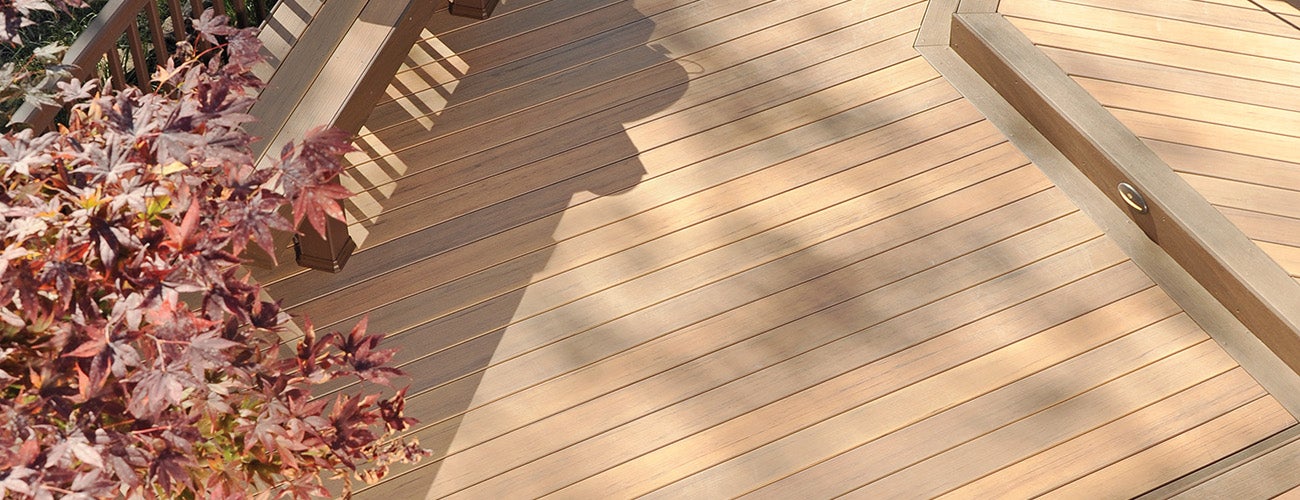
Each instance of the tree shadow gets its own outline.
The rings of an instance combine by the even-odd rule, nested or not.
[[[673,105],[687,89],[687,70],[649,44],[656,24],[629,2],[552,2],[523,0],[500,5],[492,18],[483,22],[451,17],[440,9],[372,115],[348,159],[353,165],[350,189],[359,194],[346,206],[358,250],[341,273],[270,271],[258,276],[298,320],[306,316],[320,329],[346,329],[368,314],[370,331],[387,333],[386,347],[399,349],[395,362],[409,372],[408,413],[422,422],[412,433],[435,454],[417,467],[394,466],[392,481],[366,491],[364,497],[396,493],[407,499],[430,485],[453,441],[463,414],[474,402],[476,391],[529,286],[550,261],[564,211],[573,205],[635,188],[645,172],[638,149],[623,127]],[[594,36],[571,25],[574,10],[598,10],[598,20],[611,26]]]

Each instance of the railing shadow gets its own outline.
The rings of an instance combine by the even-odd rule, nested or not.
[[[438,11],[356,142],[361,151],[348,155],[353,179],[344,184],[358,194],[346,207],[358,249],[346,267],[336,274],[278,269],[254,273],[293,314],[309,317],[318,328],[345,329],[369,313],[370,330],[390,335],[385,345],[400,349],[396,363],[410,370],[409,413],[437,431],[420,439],[435,454],[415,471],[397,476],[392,485],[369,490],[367,496],[395,490],[404,498],[429,486],[454,438],[461,414],[466,411],[535,274],[548,267],[564,211],[575,204],[633,189],[646,171],[624,126],[671,106],[687,89],[687,70],[648,44],[656,24],[627,1],[596,7],[537,0],[503,3],[488,22],[478,23]],[[565,12],[596,8],[615,28],[597,37],[575,34],[565,39]],[[513,37],[515,32],[538,42],[524,47],[516,40],[503,49],[488,44],[493,40]]]

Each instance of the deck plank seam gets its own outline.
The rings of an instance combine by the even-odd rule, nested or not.
[[[697,196],[701,196],[716,189],[720,189],[732,182],[738,182],[751,177],[760,175],[781,164],[777,164],[759,169],[723,183],[689,193],[612,222],[578,233],[540,249],[531,251],[527,254],[516,256],[492,266],[502,265],[534,253],[548,251],[556,246],[618,223],[645,214],[649,213],[653,210],[669,207],[673,204]],[[875,157],[864,159],[862,163],[846,166],[843,170],[829,173],[825,176],[812,179],[805,182],[774,193],[746,204],[709,217],[648,240],[639,242],[634,246],[641,246],[670,236],[707,222],[743,209],[750,205],[768,200],[780,196],[785,195],[814,183],[825,181],[837,175],[843,174],[868,163],[902,151],[903,149],[887,151]],[[358,318],[362,314],[370,313],[388,305],[425,293],[444,285],[468,278],[487,270],[486,268],[478,270],[440,282],[431,284],[428,288],[424,288],[409,295],[399,297],[370,309],[355,314],[346,319],[331,321],[327,326]],[[549,274],[536,276],[529,284],[535,283],[540,279],[548,279],[612,255],[619,253],[633,247],[625,247],[570,267],[551,269]],[[962,156],[952,161],[959,161],[973,155],[995,148],[1004,143],[994,143]],[[973,122],[926,140],[936,139],[977,125],[978,122]],[[851,199],[843,202],[817,211],[816,213],[831,209],[844,203],[852,203]],[[804,154],[789,161],[796,161],[808,155]],[[809,153],[810,154],[827,149],[823,148]],[[398,334],[402,332],[390,332],[390,334]],[[431,318],[427,321],[432,321],[438,318]],[[454,314],[454,310],[446,314]]]
[[[464,78],[525,61],[531,58],[542,58],[548,54],[563,52],[590,42],[591,40],[645,21],[653,22],[655,18],[669,14],[676,10],[690,6],[698,0],[693,0],[656,13],[642,20],[637,20],[611,27],[605,30],[592,33],[584,38],[572,41],[551,49],[494,65],[479,68],[473,72],[468,72],[455,79],[438,83],[444,86],[460,81]],[[581,17],[595,11],[615,8],[624,0],[616,0],[591,11],[581,13],[529,31],[515,34],[508,38],[496,41],[485,45],[465,48],[456,53],[456,57],[478,50],[485,50],[499,44],[508,44],[515,38],[550,27],[559,25],[565,21]],[[495,91],[494,93],[525,85],[537,80],[572,69],[577,65],[560,68],[550,74]],[[424,71],[428,67],[444,63],[449,58],[443,57],[417,67],[408,69],[408,72]],[[698,25],[694,25],[680,31],[662,35],[657,38],[649,40],[645,43],[652,43],[657,40],[698,28],[714,20],[711,20]],[[388,96],[386,100],[380,102],[376,107],[409,97],[426,89],[421,89],[414,92],[409,92],[398,97]],[[630,48],[608,54],[599,58],[582,62],[585,64],[616,56],[631,49]],[[767,0],[767,1],[728,15],[733,15],[771,3],[776,0]],[[473,101],[473,99],[455,105],[459,106]],[[452,109],[450,105],[447,109]],[[380,131],[376,130],[371,133]]]
[[[1236,79],[1231,76],[1197,69],[1181,67],[1157,62],[1086,51],[1078,48],[1058,47],[1047,45],[1036,45],[1039,49],[1048,54],[1070,54],[1097,60],[1116,60],[1164,69],[1168,69],[1200,75],[1211,78],[1224,79]],[[1233,103],[1237,103],[1266,108],[1292,112],[1300,112],[1300,106],[1286,107],[1270,102],[1235,100],[1218,95],[1198,94],[1185,91],[1189,95],[1196,95],[1218,99]],[[1080,77],[1086,77],[1101,81],[1139,86],[1160,90],[1173,91],[1159,87],[1147,80],[1119,80],[1115,78],[1106,78],[1094,75],[1083,75],[1076,72],[1066,71],[1067,75],[1073,78]],[[1293,87],[1283,84],[1253,80],[1253,82],[1271,86],[1284,87],[1288,89]],[[1059,56],[1048,56],[1054,61],[1059,61]]]
[[[1266,160],[1270,160],[1290,164],[1299,164],[1289,159],[1271,157],[1244,151],[1232,151],[1201,144],[1193,144],[1165,138],[1142,136],[1138,137],[1144,140],[1157,140],[1163,142],[1213,151]],[[1217,127],[1232,128],[1251,133],[1256,133],[1289,138],[1294,136],[1259,131],[1213,122],[1176,117],[1169,117],[1183,121],[1209,125]],[[1108,111],[1120,110],[1139,114],[1155,116],[1169,116],[1160,114],[1115,107],[1106,107]]]
[[[1056,1],[1070,4],[1103,9],[1133,14],[1138,14],[1191,23],[1209,26],[1229,28],[1250,33],[1278,36],[1286,38],[1295,38],[1300,39],[1300,30],[1293,34],[1288,30],[1287,32],[1290,36],[1262,31],[1258,31],[1241,27],[1232,27],[1209,22],[1197,21],[1185,18],[1169,17],[1172,13],[1158,15],[1132,10],[1125,10],[1121,6],[1113,4],[1099,5],[1083,2],[1076,0],[1056,0]],[[1255,10],[1233,5],[1226,5],[1218,4],[1225,8],[1238,10],[1244,12],[1256,12]],[[1268,10],[1260,8],[1261,11],[1268,12]],[[1276,17],[1274,14],[1269,17]]]
[[[1300,24],[1299,24],[1291,18],[1280,13],[1276,12],[1271,9],[1266,8],[1255,0],[1247,0],[1252,4],[1264,11],[1272,15],[1282,22],[1290,26],[1300,32]]]
[[[1057,218],[1058,219],[1071,216],[1069,215],[1075,213],[1072,209],[1070,213],[1062,214],[1063,215]],[[937,266],[945,264],[945,262],[949,262],[951,260],[943,262],[939,262],[939,264],[934,265]],[[1100,238],[1100,234],[1099,236],[1095,236],[1095,238]],[[907,279],[905,278],[900,278],[900,282],[901,280],[902,279]],[[887,284],[884,284],[884,286],[887,286]],[[892,282],[888,284],[890,284],[894,283]],[[958,257],[953,257],[956,258],[960,258]],[[1034,227],[1038,227],[1040,226],[1036,226]]]
[[[651,149],[658,149],[695,136],[722,128],[731,124],[728,122],[702,130],[694,132],[688,135],[674,140],[668,143],[661,145],[657,146]],[[303,275],[306,272],[300,270],[294,273],[279,277],[273,280],[267,280],[267,284],[272,284],[279,283],[286,280],[290,279],[294,277]],[[405,237],[422,232],[428,230],[432,226],[422,229],[413,231],[405,234],[392,237],[389,242],[393,241],[397,241],[401,238]],[[847,109],[830,116],[835,116],[851,112],[856,109],[860,108],[863,105],[868,105],[874,102],[880,100],[877,99],[863,103],[862,105]],[[741,146],[718,153],[713,156],[719,156],[750,145],[754,143],[749,143]],[[358,252],[363,252],[369,249],[377,248],[381,245],[368,245],[358,249]],[[887,95],[881,96],[881,99],[886,98],[895,94],[908,91],[910,87],[909,88],[900,90],[896,92],[892,92]],[[530,191],[531,192],[540,190],[545,188],[549,186],[564,181],[563,180],[536,188]],[[786,132],[800,128],[808,124],[803,124],[805,125],[792,126],[792,128],[778,132],[777,134],[781,133]],[[806,99],[811,98],[818,95],[818,93],[814,93],[798,98],[801,99]],[[769,112],[781,106],[776,106],[776,107],[764,109],[755,113]],[[925,81],[920,84],[923,84],[938,79],[937,74],[935,77]],[[760,142],[771,137],[765,137],[755,141],[753,142],[755,143]],[[781,104],[782,106],[786,105],[790,105],[793,101]],[[463,214],[456,217],[462,217],[468,214]],[[575,174],[574,177],[575,177],[582,174]],[[746,118],[751,116],[753,115],[747,115]],[[710,158],[706,158],[706,159],[698,161],[703,161]],[[528,165],[525,165],[518,168],[521,168]],[[545,158],[542,159],[537,161],[545,160]],[[895,66],[894,64],[889,67]],[[557,155],[562,153],[556,153]],[[646,152],[642,152],[643,154]],[[482,208],[478,209],[481,210]]]
[[[276,281],[267,281],[270,283],[281,281],[282,281],[283,278],[279,279],[276,279]],[[361,248],[360,251],[363,252],[368,248]],[[713,128],[716,129],[716,127]]]
[[[842,144],[842,141],[823,147],[767,167],[758,168],[737,177],[732,178],[722,183],[709,185],[697,190],[682,193],[676,197],[662,202],[608,223],[602,223],[593,227],[577,232],[540,249],[528,251],[530,254],[540,251],[553,248],[557,245],[574,240],[574,239],[586,236],[614,224],[632,219],[632,218],[644,216],[656,210],[666,209],[676,203],[720,189],[725,189],[726,186],[732,182],[738,182],[758,176],[764,175],[769,169],[786,165],[802,160],[812,154],[823,153]],[[415,294],[422,293],[437,286],[468,276],[468,274],[464,274],[436,283],[431,284],[430,287],[414,292]],[[951,131],[946,131],[937,138],[946,135],[949,133],[956,133],[978,124],[977,120],[972,122],[959,126]],[[868,158],[863,161],[873,161],[883,156],[898,152],[897,151],[885,151],[874,157]],[[413,263],[402,269],[409,269],[421,264]],[[807,182],[814,182],[827,178],[821,177],[813,179]],[[896,125],[902,122],[895,122],[884,126],[888,127]],[[792,187],[791,189],[798,188],[808,183],[803,183]],[[848,165],[844,167],[845,170],[853,168],[856,165]],[[789,190],[786,190],[772,194],[773,196],[779,195]],[[686,226],[673,231],[677,232],[690,226]],[[510,257],[509,261],[520,257],[521,256]],[[993,148],[996,144],[991,144],[986,147]],[[827,173],[827,176],[833,175],[837,172]],[[719,216],[726,215],[724,212],[716,215]],[[762,199],[770,198],[771,196],[767,196]],[[715,216],[709,218],[712,219],[717,217]],[[861,137],[856,135],[854,138]]]
[[[1283,391],[1280,387],[1295,387],[1300,381],[1296,376],[1295,370],[1291,369],[1287,362],[1283,362],[1281,357],[1279,357],[1269,349],[1265,349],[1265,345],[1252,332],[1244,331],[1239,325],[1244,319],[1236,316],[1235,321],[1222,317],[1223,309],[1221,304],[1217,304],[1217,300],[1211,301],[1206,301],[1202,299],[1195,299],[1197,305],[1190,305],[1190,310],[1196,309],[1202,321],[1216,323],[1224,330],[1217,330],[1219,335],[1231,335],[1232,342],[1226,343],[1227,347],[1231,348],[1235,355],[1252,357],[1252,363],[1248,368],[1266,387],[1270,387],[1270,392],[1279,397],[1292,413],[1296,413],[1297,401],[1288,399],[1288,391]],[[1218,231],[1220,225],[1215,225],[1218,245],[1229,244],[1235,248],[1239,247],[1251,257],[1245,258],[1238,256],[1230,257],[1220,256],[1208,258],[1217,262],[1237,262],[1233,265],[1243,265],[1253,269],[1257,266],[1262,266],[1260,273],[1264,273],[1265,281],[1271,287],[1278,287],[1280,291],[1284,287],[1295,287],[1295,278],[1287,277],[1286,273],[1274,273],[1270,270],[1276,267],[1279,272],[1282,268],[1277,268],[1277,264],[1267,256],[1263,255],[1258,247],[1242,236],[1235,238],[1238,233],[1225,229]],[[1030,53],[1035,46],[1028,43],[1026,37],[1022,32],[1015,32],[1014,36],[1009,33],[1016,31],[1015,26],[995,12],[976,17],[970,17],[970,14],[966,14],[970,22],[978,25],[980,30],[990,30],[998,32],[1007,31],[1010,39],[1015,39],[1005,48],[1018,53]],[[1261,317],[1250,316],[1252,324],[1262,321],[1268,322],[1275,327],[1257,325],[1257,329],[1264,329],[1271,342],[1291,343],[1291,336],[1286,334],[1287,327],[1277,325],[1288,325],[1288,321],[1279,317],[1265,314]],[[1180,268],[1170,268],[1169,264],[1174,264],[1159,257],[1143,261],[1150,265],[1158,265],[1162,270],[1158,274],[1162,276],[1156,281],[1166,281],[1166,279],[1173,279],[1173,281],[1183,281],[1187,278],[1186,269],[1179,271]],[[1035,145],[1035,155],[1044,155],[1043,160],[1047,161],[1049,165],[1056,164],[1063,161],[1067,162],[1066,158],[1061,156],[1051,144]],[[1187,202],[1179,205],[1189,209],[1196,209],[1192,211],[1198,213],[1205,212],[1207,217],[1211,213],[1219,212],[1207,203],[1202,210],[1196,202],[1196,197],[1192,196]],[[1070,172],[1076,170],[1065,170],[1065,165],[1053,166],[1053,178],[1059,178],[1063,181],[1076,182],[1072,177],[1076,175]],[[1207,289],[1198,285],[1183,290],[1175,290],[1185,300],[1191,300],[1193,296],[1204,297],[1203,292]],[[1270,295],[1269,299],[1254,304],[1264,306],[1264,308],[1272,308],[1281,304],[1292,304],[1281,296]],[[1126,144],[1138,140],[1135,135],[1131,140],[1123,139],[1124,132],[1120,130],[1106,130],[1105,134],[1108,138],[1116,140],[1120,143]],[[1101,216],[1111,210],[1104,204],[1099,204],[1099,212],[1094,212],[1098,218],[1113,216]],[[1235,290],[1239,290],[1243,287],[1257,291],[1258,283],[1252,284],[1237,283]],[[1131,148],[1135,155],[1147,157],[1154,155],[1150,151],[1144,152],[1139,148]],[[1145,245],[1142,239],[1137,239],[1132,242],[1126,242],[1125,245]],[[1192,257],[1185,252],[1179,260],[1194,260],[1201,257]],[[1227,292],[1214,288],[1212,295],[1225,296]],[[1101,119],[1100,114],[1088,112],[1089,119]],[[1080,145],[1080,151],[1086,153],[1096,149],[1090,149],[1085,145]],[[1075,196],[1094,196],[1086,191],[1081,191]],[[1053,73],[1047,67],[1040,72],[1049,76]],[[1171,170],[1169,175],[1161,174],[1157,176],[1163,178],[1175,175]],[[957,56],[953,51],[943,54],[944,58],[952,55]],[[1180,214],[1174,213],[1175,217],[1186,218],[1187,214]],[[961,62],[962,66],[952,69],[969,68],[969,66],[965,66],[965,62]],[[1188,228],[1184,225],[1187,221],[1179,222],[1179,227]],[[1114,228],[1125,227],[1122,222],[1125,218],[1118,219],[1122,224]],[[1016,118],[1010,118],[1019,126],[1020,120]],[[982,79],[977,73],[971,80]],[[990,99],[1001,99],[992,95],[997,93],[991,92]],[[980,89],[980,92],[984,92],[983,88],[988,87],[986,82]],[[1037,142],[1039,136],[1035,135],[1031,138]],[[1250,249],[1239,243],[1249,243]],[[1063,88],[1054,88],[1054,91],[1063,91]],[[1222,268],[1215,268],[1213,264],[1209,269],[1224,269]],[[1027,44],[1028,47],[1021,48],[1021,44]],[[1060,77],[1069,81],[1062,73]],[[1000,108],[997,113],[1005,113],[1000,110],[1006,108]],[[1192,231],[1198,234],[1206,231]],[[1265,274],[1264,268],[1268,268],[1269,272]],[[1205,238],[1204,234],[1195,238]],[[1055,169],[1062,168],[1059,174]],[[1069,122],[1071,118],[1062,118]],[[1180,187],[1178,191],[1187,191]],[[1256,292],[1247,292],[1251,296]],[[1019,113],[1009,109],[1008,108],[1009,112]],[[997,106],[1002,106],[1002,104],[991,104]],[[1022,25],[1018,30],[1024,30]],[[936,51],[933,55],[940,55]],[[1081,188],[1087,184],[1080,184]],[[969,30],[963,32],[970,34]],[[1240,309],[1241,304],[1236,304]],[[1052,77],[1054,83],[1056,78]],[[1101,132],[1095,130],[1091,132]],[[1131,178],[1132,173],[1128,173]],[[1206,258],[1201,258],[1202,262]],[[1291,305],[1286,305],[1288,309]],[[1278,300],[1282,300],[1280,304]]]
[[[464,78],[471,77],[479,74],[501,69],[514,64],[521,64],[530,59],[543,59],[547,57],[585,44],[598,37],[642,21],[638,21],[620,26],[546,51],[530,55],[517,60],[492,66],[480,68],[477,72],[465,74],[449,82],[459,82]],[[631,47],[604,55],[597,58],[562,67],[543,75],[499,89],[481,97],[487,96],[518,87],[571,70],[579,66],[613,57],[636,47]],[[644,43],[651,44],[663,39],[679,35],[717,21],[721,21],[770,4],[773,0],[758,4],[727,14],[723,17],[706,21],[683,28],[675,32],[658,34],[653,38]],[[692,3],[687,3],[677,7],[656,13],[645,19],[652,22],[656,19],[670,13],[679,8],[689,7]],[[475,99],[468,101],[455,103],[444,109],[451,109],[465,104]],[[401,99],[388,98],[379,104],[387,104]],[[883,14],[888,15],[916,4],[912,4]],[[415,72],[431,65],[427,64],[410,70]],[[427,89],[421,89],[403,97],[409,97]],[[745,33],[736,38],[742,38],[754,33]],[[860,22],[865,22],[882,16],[875,16]],[[820,10],[825,10],[841,4],[835,4]],[[849,25],[834,30],[838,31],[854,25]],[[504,43],[510,40],[503,40],[496,43]],[[726,43],[734,40],[723,41],[719,43]],[[816,14],[819,10],[808,14]],[[439,85],[449,85],[445,82]]]
[[[760,88],[767,85],[773,85],[793,75],[835,64],[844,56],[862,53],[872,53],[880,46],[889,44],[902,35],[883,39],[879,42],[807,65],[792,65],[792,71],[762,80],[734,91],[718,95],[719,99],[731,98],[748,89]],[[569,127],[595,116],[627,106],[647,98],[641,97],[625,103],[609,106],[598,112],[576,118],[492,147],[486,150],[470,154],[470,157],[537,137],[543,134]],[[767,57],[772,54],[785,51],[821,38],[811,38],[760,56],[755,59],[720,68],[704,76],[693,78],[690,83],[701,83],[728,76],[742,66]],[[693,103],[685,107],[675,107],[673,112],[636,123],[630,124],[630,130],[650,125],[656,122],[696,110],[704,103]],[[442,167],[464,159],[460,158],[447,161],[435,167],[406,172],[404,180],[426,175],[422,172],[437,170]],[[460,184],[452,184],[433,194],[440,194],[474,181],[464,181]],[[610,134],[594,136],[583,145],[591,144],[607,138]],[[577,148],[576,146],[550,154],[545,158],[553,157]],[[366,167],[366,162],[353,167],[354,170]],[[670,92],[675,86],[655,92]],[[366,186],[367,191],[378,187],[378,185]],[[907,60],[901,60],[897,63],[904,64]],[[384,207],[388,212],[394,209]],[[591,91],[590,87],[582,91]],[[542,161],[544,157],[533,161]],[[397,181],[392,181],[384,184],[390,184]]]
[[[698,109],[712,103],[705,102],[679,109],[670,114],[661,116],[649,121],[636,124],[624,130],[594,137],[589,141],[529,162],[485,177],[479,178],[460,184],[450,185],[421,198],[397,205],[383,207],[383,211],[379,212],[372,216],[352,220],[349,225],[360,225],[373,219],[408,206],[435,199],[460,189],[471,188],[476,184],[498,176],[506,175],[515,170],[523,169],[533,164],[557,157],[588,145],[650,124],[662,119],[667,119],[676,115]],[[567,122],[556,124],[549,128],[537,131],[530,134],[493,147],[488,149],[493,149],[542,136],[557,129],[619,108],[637,101],[646,97],[641,97],[630,101],[619,103],[585,116],[579,117]],[[803,71],[807,71],[857,53],[853,51],[806,67],[797,68],[789,73],[779,77],[759,82],[744,88],[719,96],[718,100],[741,94],[746,91],[762,85],[773,84],[781,79]],[[871,72],[846,79],[838,83],[809,94],[778,104],[782,105],[869,77],[876,73],[893,69],[914,62],[916,58],[910,58],[875,69]],[[401,178],[393,179],[385,183],[368,188],[367,192],[375,190],[387,185],[400,183],[407,178],[425,171],[433,171],[444,165],[463,160],[483,153],[488,150],[484,150],[451,160],[435,166],[417,171],[409,172]],[[711,128],[702,130],[677,139],[680,140],[704,133],[717,128],[729,125],[729,123],[724,123]],[[887,43],[908,34],[904,33],[861,49],[866,50],[878,45]],[[687,86],[689,82],[658,91],[654,94],[667,93],[678,86]],[[568,95],[537,105],[541,106],[555,103]],[[771,108],[754,109],[751,114],[756,114]],[[667,143],[641,152],[642,154],[667,145]],[[491,121],[477,123],[474,127],[491,123]],[[590,91],[592,88],[585,88],[574,93]],[[459,130],[451,133],[459,133],[472,128]],[[350,168],[356,168],[362,165],[358,165]],[[609,162],[604,165],[615,163]]]
[[[747,494],[752,493],[834,459],[839,456],[858,450],[898,431],[920,423],[1006,387],[1053,368],[1070,360],[1144,330],[1176,316],[1181,313],[1174,312],[1166,316],[1153,319],[1146,323],[1119,334],[1110,340],[1081,352],[1075,353],[1068,357],[996,387],[989,388],[962,401],[952,402],[945,407],[932,413],[919,416],[899,425],[895,428],[886,432],[881,432],[879,437],[858,444],[841,452],[795,471],[786,476],[751,490]],[[853,490],[859,489],[922,462],[1011,424],[1033,415],[1029,414],[967,440],[932,453],[907,464],[898,465],[895,469],[880,474],[875,480],[856,485]],[[1028,341],[1038,335],[1056,328],[1060,328],[1089,314],[1084,313],[1039,330],[1017,341],[950,367],[925,379],[930,379],[977,361],[982,358],[996,354],[1000,350],[1010,348],[1018,343]],[[1064,402],[1115,380],[1123,378],[1126,373],[1107,378],[1061,401]],[[1115,304],[1152,289],[1148,288],[1111,302],[1106,305]],[[1155,360],[1150,363],[1133,369],[1135,371],[1160,360]],[[1188,350],[1201,342],[1197,342],[1184,348]],[[893,392],[904,390],[908,387],[900,387]],[[922,382],[916,381],[908,386]],[[1095,310],[1101,310],[1104,306]]]
[[[266,280],[266,282],[270,282],[272,280]]]
[[[1137,87],[1150,90],[1199,98],[1210,99],[1227,103],[1280,111],[1288,113],[1300,113],[1300,110],[1275,106],[1270,106],[1249,102],[1230,99],[1222,96],[1196,93],[1179,90],[1173,90],[1152,85],[1148,82],[1136,81],[1126,81],[1109,78],[1098,77],[1066,72],[1066,74],[1077,81],[1085,80]],[[1195,70],[1191,70],[1184,68],[1178,68],[1205,74],[1211,74]],[[1159,65],[1157,62],[1149,64]],[[1073,51],[1081,54],[1084,52]]]

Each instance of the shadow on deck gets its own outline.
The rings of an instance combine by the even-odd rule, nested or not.
[[[412,386],[408,410],[423,422],[414,432],[436,457],[357,494],[358,498],[557,496],[586,497],[835,496],[1029,495],[1080,489],[1138,495],[1291,426],[1295,421],[911,47],[928,3],[909,0],[856,1],[522,0],[503,4],[489,22],[471,22],[438,14],[373,113],[352,160],[357,196],[348,208],[359,249],[345,270],[335,275],[279,269],[258,276],[291,312],[342,329],[368,313],[372,330],[388,332]]]

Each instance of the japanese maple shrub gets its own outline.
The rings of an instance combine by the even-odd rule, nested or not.
[[[343,376],[387,385],[400,372],[385,365],[394,353],[376,348],[380,336],[365,334],[364,321],[349,333],[316,334],[308,323],[303,341],[292,347],[278,345],[289,316],[262,296],[260,286],[240,277],[238,257],[251,242],[273,254],[272,230],[291,230],[303,219],[320,228],[328,217],[342,217],[338,200],[349,195],[332,181],[341,172],[340,155],[351,147],[344,133],[321,128],[279,153],[275,168],[257,168],[249,152],[250,137],[241,128],[260,82],[249,71],[258,60],[259,44],[252,31],[234,29],[209,13],[194,23],[203,36],[226,52],[223,57],[202,57],[187,48],[153,75],[154,92],[101,90],[93,83],[60,83],[57,97],[73,103],[70,120],[51,133],[16,132],[0,139],[0,497],[71,498],[230,498],[328,495],[323,481],[339,475],[346,494],[354,477],[374,481],[395,461],[418,459],[425,451],[394,436],[414,422],[403,416],[404,389],[313,399],[312,387]],[[292,221],[277,214],[286,203],[292,206]]]

